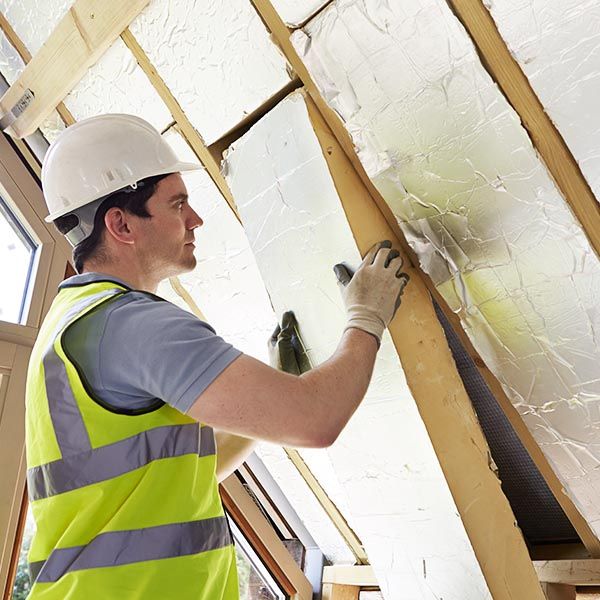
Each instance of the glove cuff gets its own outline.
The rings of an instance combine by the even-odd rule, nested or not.
[[[354,306],[348,307],[347,313],[348,319],[345,329],[356,328],[366,332],[374,336],[377,340],[379,346],[381,343],[381,339],[386,326],[383,320],[378,316],[369,311],[365,306]]]

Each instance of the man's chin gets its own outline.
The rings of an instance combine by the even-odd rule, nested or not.
[[[193,271],[197,264],[197,260],[196,260],[195,256],[192,255],[191,257],[187,258],[183,261],[182,262],[181,269],[180,273],[187,273]]]

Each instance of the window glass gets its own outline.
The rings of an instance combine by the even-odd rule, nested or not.
[[[36,245],[26,231],[10,211],[7,204],[0,198],[0,285],[2,289],[0,296],[0,320],[19,323],[23,320],[25,311],[28,286],[30,280]]]
[[[26,520],[17,567],[14,584],[13,585],[12,600],[25,600],[31,588],[27,560],[27,556],[35,528],[35,524],[31,512],[28,507]]]
[[[233,521],[229,519],[235,544],[239,580],[240,600],[285,600],[289,597],[278,585],[258,555]]]

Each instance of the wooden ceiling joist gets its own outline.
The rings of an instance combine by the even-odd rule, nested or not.
[[[458,316],[448,306],[437,290],[431,279],[417,268],[417,273],[439,305],[484,378],[488,386],[496,398],[550,489],[592,556],[600,558],[600,543],[579,511],[565,492],[558,478],[500,384],[479,356],[462,327]],[[337,114],[328,106],[290,40],[291,31],[282,20],[274,8],[270,0],[251,0],[257,11],[290,64],[302,81],[311,98],[356,172],[378,206],[401,246],[414,265],[419,265],[418,259],[406,241],[395,217],[386,203],[367,175],[357,155],[351,137]]]
[[[83,77],[89,67],[99,59],[121,33],[147,4],[150,0],[132,0],[124,4],[115,0],[77,0],[55,28],[38,53],[32,57],[21,75],[0,100],[0,107],[2,128],[15,137],[22,138],[33,133],[43,121]]]

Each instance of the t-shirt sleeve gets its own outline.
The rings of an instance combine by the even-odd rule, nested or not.
[[[112,396],[158,398],[182,412],[187,412],[202,392],[242,353],[217,335],[212,327],[189,313],[166,301],[158,301],[136,292],[130,292],[108,312],[99,344],[98,371],[104,389]]]

